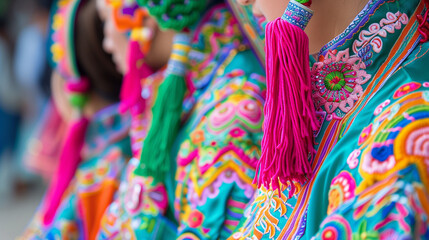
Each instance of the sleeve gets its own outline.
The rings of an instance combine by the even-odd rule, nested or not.
[[[319,231],[313,239],[351,239],[355,240],[360,239],[429,239],[429,195],[422,183],[416,166],[411,166],[373,185],[346,203],[328,216],[322,223]]]

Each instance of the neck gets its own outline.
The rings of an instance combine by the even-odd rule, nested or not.
[[[314,15],[305,30],[309,38],[310,48],[310,54],[316,54],[324,45],[344,31],[363,8],[367,4],[368,0],[314,0],[311,9],[314,11]]]

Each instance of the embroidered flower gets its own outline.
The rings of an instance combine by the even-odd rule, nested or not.
[[[235,138],[239,138],[245,135],[246,132],[240,128],[236,127],[237,128],[233,128],[229,133],[231,137]]]
[[[413,82],[406,84],[402,86],[394,93],[393,98],[396,99],[401,97],[407,94],[416,90],[421,87],[421,84],[416,82]]]
[[[188,223],[189,227],[193,228],[197,228],[201,226],[202,222],[203,222],[204,216],[202,213],[197,210],[194,210],[189,214],[188,219]]]
[[[351,175],[351,174],[345,171],[343,171],[336,177],[332,180],[331,186],[330,188],[328,197],[329,201],[328,209],[327,213],[330,214],[334,211],[346,201],[354,197],[355,195],[356,184],[354,179]]]
[[[313,97],[316,102],[316,107],[319,108],[323,106],[325,111],[333,115],[333,118],[340,119],[353,108],[355,103],[359,98],[363,91],[362,85],[366,83],[370,79],[371,75],[367,74],[365,70],[366,66],[358,56],[349,56],[349,49],[336,53],[336,51],[329,51],[322,59],[322,61],[315,63],[312,69],[313,93]]]
[[[193,132],[191,135],[192,142],[195,144],[198,144],[204,141],[205,139],[204,131],[200,130],[196,130],[198,131]]]
[[[320,238],[323,240],[331,240],[344,239],[351,240],[352,231],[349,222],[343,217],[339,215],[333,214],[334,215],[329,215],[322,223],[321,230],[321,234]]]

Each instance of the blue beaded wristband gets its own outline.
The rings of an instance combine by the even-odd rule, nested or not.
[[[304,30],[313,15],[313,11],[309,8],[299,3],[294,0],[290,0],[290,1],[282,17],[282,19]]]

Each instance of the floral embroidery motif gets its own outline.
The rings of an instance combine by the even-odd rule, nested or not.
[[[204,216],[201,212],[197,210],[193,210],[189,215],[187,219],[188,219],[188,224],[191,228],[195,228],[200,227],[203,221],[204,217]]]
[[[413,82],[404,85],[397,90],[394,95],[402,97],[393,105],[384,109],[374,120],[370,126],[373,130],[368,130],[369,126],[363,130],[362,134],[368,133],[363,141],[358,141],[363,146],[360,162],[359,171],[364,180],[359,186],[357,192],[360,192],[375,182],[383,179],[394,172],[402,169],[410,164],[414,163],[419,167],[421,176],[425,176],[429,176],[429,151],[427,147],[429,132],[429,108],[427,104],[423,99],[424,92],[420,92],[414,91],[421,86]],[[429,181],[423,177],[423,184],[429,185]]]
[[[312,69],[313,93],[313,98],[318,109],[323,106],[325,111],[330,115],[327,119],[328,121],[331,116],[336,119],[340,119],[352,109],[355,103],[359,98],[363,91],[362,85],[366,83],[371,77],[365,70],[366,66],[358,56],[349,56],[349,49],[340,52],[334,51],[329,51],[322,59],[322,61],[315,63]]]
[[[329,202],[328,209],[327,213],[330,214],[334,211],[346,201],[353,198],[355,195],[356,184],[354,179],[350,173],[345,171],[342,171],[338,176],[333,179],[331,185],[328,196]]]
[[[394,93],[393,98],[396,99],[401,97],[418,89],[421,87],[421,84],[416,82],[412,82],[407,84],[406,84],[402,86]]]
[[[321,234],[321,239],[324,240],[334,240],[338,239],[351,240],[352,230],[350,225],[346,219],[339,215],[332,215],[325,219],[325,220],[322,224],[323,231]]]
[[[373,51],[379,54],[383,46],[383,42],[381,38],[387,37],[387,33],[391,33],[391,34],[395,32],[395,30],[400,30],[402,27],[402,25],[406,25],[408,23],[409,19],[407,15],[398,11],[396,14],[389,12],[386,14],[386,18],[384,18],[378,23],[374,23],[369,26],[368,30],[364,30],[360,32],[359,36],[359,40],[355,40],[353,44],[353,50],[356,55],[363,50],[368,51],[364,48],[369,44],[371,46]]]

